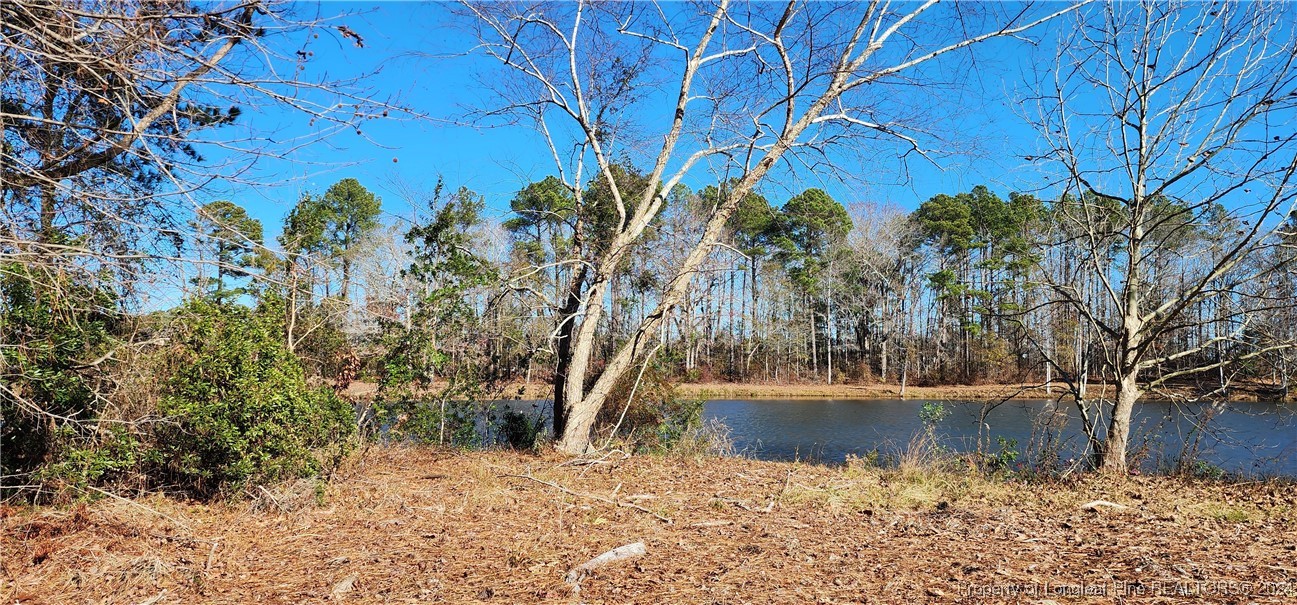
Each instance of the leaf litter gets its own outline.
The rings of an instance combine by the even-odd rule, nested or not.
[[[853,465],[834,467],[728,458],[625,457],[580,466],[553,455],[373,447],[349,461],[315,505],[288,507],[238,501],[206,504],[157,496],[128,501],[111,497],[67,508],[0,507],[0,596],[4,603],[828,603],[1060,603],[1297,602],[1297,489],[1285,482],[1222,483],[1163,477],[1133,477],[1112,482],[1090,477],[1066,483],[1024,482],[926,470],[884,470]],[[580,591],[563,581],[586,561],[639,541],[645,554],[580,571]]]

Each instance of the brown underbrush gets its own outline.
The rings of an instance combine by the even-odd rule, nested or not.
[[[727,458],[607,454],[580,460],[503,451],[467,452],[375,447],[354,455],[326,487],[307,482],[251,491],[253,499],[203,505],[152,494],[133,499],[106,497],[67,508],[0,508],[0,598],[5,603],[532,603],[981,603],[1153,603],[1198,602],[1292,603],[1297,600],[1297,495],[1291,483],[1227,483],[1144,476],[1113,481],[1084,476],[1069,481],[1025,482],[918,462],[884,470],[856,460],[838,467]],[[570,569],[605,551],[634,542],[644,542],[648,554],[598,568],[575,589],[563,579]]]

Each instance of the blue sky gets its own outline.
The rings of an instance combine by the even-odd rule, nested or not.
[[[263,184],[256,186],[215,184],[200,194],[202,198],[230,199],[244,206],[265,224],[268,239],[278,233],[282,219],[303,192],[321,192],[341,178],[354,177],[382,197],[390,220],[410,215],[410,209],[400,198],[399,182],[429,190],[440,174],[450,187],[466,186],[484,195],[494,213],[503,217],[513,193],[529,181],[553,173],[552,161],[537,133],[524,127],[480,128],[456,122],[468,108],[488,101],[474,79],[487,59],[461,55],[471,47],[471,40],[448,24],[447,4],[404,2],[360,3],[326,2],[319,5],[300,3],[297,10],[334,17],[364,38],[363,49],[337,36],[322,35],[308,46],[315,54],[307,64],[307,75],[343,78],[375,72],[365,86],[426,116],[422,118],[390,118],[364,124],[364,137],[348,131],[280,158],[262,158],[244,179]],[[910,161],[906,172],[890,152],[846,169],[861,178],[845,183],[806,174],[765,185],[770,201],[780,205],[792,191],[821,186],[845,204],[864,201],[887,202],[910,210],[935,193],[963,191],[984,183],[1001,193],[1030,187],[1021,156],[1032,148],[1035,135],[1013,115],[1009,104],[1023,72],[1033,62],[1028,45],[1006,41],[982,45],[975,61],[957,57],[954,68],[967,71],[958,98],[947,99],[958,112],[950,124],[972,146],[977,155],[947,157],[938,168],[924,161]],[[306,118],[274,107],[244,107],[243,123],[233,128],[268,133],[280,141],[313,131]],[[687,184],[697,188],[707,184],[706,175],[701,172]]]

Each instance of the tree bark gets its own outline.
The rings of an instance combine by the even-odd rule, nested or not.
[[[1126,474],[1128,470],[1127,452],[1128,451],[1134,405],[1142,395],[1138,382],[1138,371],[1133,371],[1123,375],[1117,384],[1116,399],[1103,447],[1100,452],[1099,468],[1102,473],[1110,475]]]

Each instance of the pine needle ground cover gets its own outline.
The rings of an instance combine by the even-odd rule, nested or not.
[[[0,596],[4,603],[580,603],[1167,603],[1190,602],[1289,603],[1297,601],[1297,489],[1288,483],[1213,483],[1161,477],[1133,477],[1115,484],[1086,478],[1070,482],[1028,483],[915,467],[885,470],[857,464],[833,467],[727,458],[691,458],[611,455],[585,461],[507,452],[458,452],[374,447],[353,456],[327,486],[303,482],[253,490],[252,499],[205,505],[153,495],[134,500],[106,497],[68,508],[0,508]],[[642,541],[647,554],[594,569],[575,589],[563,580],[570,570],[609,550]]]

